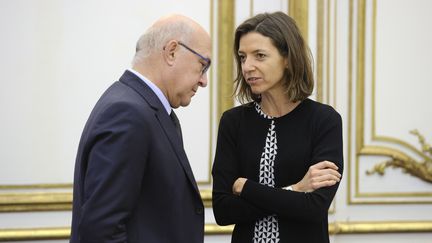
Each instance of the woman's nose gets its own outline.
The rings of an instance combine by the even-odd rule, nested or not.
[[[254,70],[255,68],[255,67],[252,60],[248,59],[245,59],[242,66],[243,71],[247,72],[250,71]]]

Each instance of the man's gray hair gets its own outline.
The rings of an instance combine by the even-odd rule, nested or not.
[[[162,51],[167,42],[174,39],[184,42],[188,42],[190,36],[194,29],[187,23],[183,21],[179,21],[174,23],[155,26],[150,27],[139,39],[136,46],[136,51],[135,56],[133,60],[133,64],[140,62],[154,52]]]

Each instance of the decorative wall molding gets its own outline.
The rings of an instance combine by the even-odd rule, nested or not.
[[[308,22],[309,14],[309,1],[299,0],[290,0],[289,3],[289,8],[288,15],[295,19],[300,30],[301,30],[303,37],[306,42],[308,42],[308,32],[309,20]]]
[[[432,171],[431,158],[407,142],[387,136],[377,135],[375,129],[375,116],[376,96],[375,92],[376,80],[376,38],[377,0],[349,0],[349,31],[348,78],[349,85],[348,105],[349,109],[348,116],[348,160],[354,159],[354,167],[349,161],[348,168],[348,204],[427,204],[431,202],[432,193],[423,191],[401,192],[392,192],[388,191],[378,192],[366,192],[360,190],[360,175],[376,173],[383,174],[386,167],[395,167],[402,168],[408,174],[428,182],[432,181]],[[371,88],[371,100],[369,104],[371,109],[371,142],[366,142],[365,131],[366,126],[365,122],[367,117],[366,111],[367,97],[366,87]],[[360,171],[361,165],[361,159],[369,159],[377,157],[387,157],[384,162],[380,162],[372,169]],[[411,151],[424,161],[418,161],[404,151]],[[371,83],[370,87],[365,84],[369,78]],[[370,35],[370,39],[365,38]]]
[[[382,176],[385,174],[385,170],[390,167],[403,169],[404,172],[420,179],[429,183],[432,183],[432,147],[426,141],[423,135],[418,132],[418,130],[413,130],[409,132],[418,137],[419,142],[422,148],[423,161],[418,161],[408,156],[404,156],[390,155],[391,159],[381,162],[377,164],[370,170],[366,172],[369,176],[377,173]]]
[[[44,211],[67,211],[72,209],[72,192],[34,192],[32,193],[4,193],[0,194],[0,212],[21,212]],[[204,206],[208,208],[212,207],[212,194],[210,189],[201,189],[200,191],[201,197],[204,203]]]
[[[384,221],[378,222],[334,222],[329,224],[329,232],[331,235],[350,234],[364,234],[387,233],[416,233],[425,232],[429,233],[432,232],[432,221],[400,221],[398,222]],[[46,240],[69,239],[70,235],[70,227],[53,227],[51,228],[37,228],[15,229],[0,229],[0,241],[11,241],[34,240]],[[233,225],[227,226],[219,226],[215,224],[205,224],[205,235],[224,235],[231,234],[233,230]]]
[[[235,1],[229,0],[220,0],[218,3],[218,33],[217,37],[218,49],[218,66],[217,71],[218,75],[217,106],[217,115],[216,119],[219,120],[223,112],[234,106],[234,101],[232,97],[233,92],[234,68],[233,44],[234,36],[234,23],[235,5]]]

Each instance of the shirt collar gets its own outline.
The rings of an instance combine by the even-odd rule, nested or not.
[[[167,99],[160,89],[150,80],[143,75],[136,71],[131,68],[128,68],[129,71],[133,73],[149,86],[151,90],[155,93],[163,105],[169,116],[172,110],[172,109]]]

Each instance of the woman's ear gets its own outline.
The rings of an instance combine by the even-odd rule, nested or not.
[[[175,40],[171,40],[164,46],[163,51],[163,55],[164,59],[170,66],[173,65],[176,58],[178,46],[178,42]]]
[[[285,69],[288,69],[289,67],[289,62],[288,57],[285,57],[284,60],[284,65]]]

